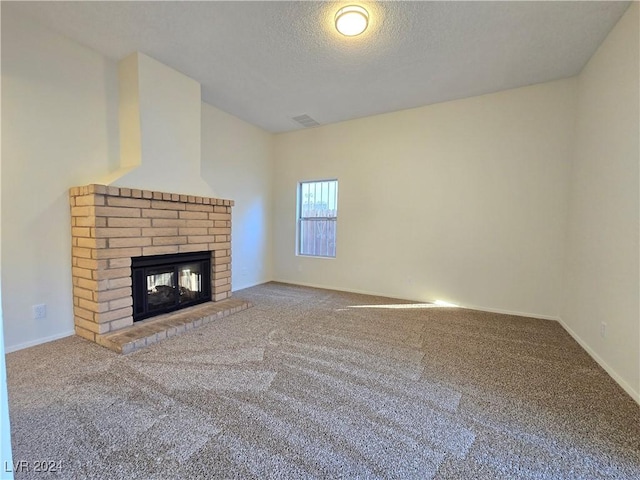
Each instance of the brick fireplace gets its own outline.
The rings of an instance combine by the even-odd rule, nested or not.
[[[212,198],[93,184],[85,186],[71,188],[69,192],[71,210],[73,295],[75,331],[77,335],[104,345],[108,337],[113,338],[115,332],[131,330],[133,322],[131,265],[133,257],[140,257],[191,252],[211,252],[211,301],[218,302],[231,298],[231,212],[234,201]]]

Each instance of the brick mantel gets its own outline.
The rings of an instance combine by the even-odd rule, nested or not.
[[[224,300],[231,296],[231,209],[234,201],[213,198],[92,184],[85,186],[71,188],[69,192],[71,211],[73,292],[75,333],[96,343],[100,336],[132,325],[131,257],[202,251],[211,251],[211,267],[212,301]]]

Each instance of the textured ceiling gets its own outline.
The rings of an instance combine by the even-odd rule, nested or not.
[[[204,101],[273,133],[304,128],[291,118],[305,114],[323,124],[477,95],[572,76],[579,72],[629,5],[625,2],[357,2],[370,10],[370,27],[361,37],[343,37],[334,30],[333,17],[339,7],[356,2],[2,2],[2,14],[18,11],[116,60],[138,50],[200,81]]]

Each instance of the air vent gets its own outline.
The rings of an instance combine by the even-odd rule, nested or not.
[[[299,116],[293,117],[293,120],[297,122],[306,128],[312,127],[320,125],[319,123],[308,115],[304,114]]]

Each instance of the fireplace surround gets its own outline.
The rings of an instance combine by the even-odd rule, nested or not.
[[[231,298],[231,213],[233,201],[229,200],[129,188],[93,184],[69,189],[71,215],[73,301],[75,330],[76,334],[91,341],[102,344],[105,337],[132,326],[134,321],[132,278],[132,265],[146,258],[155,258],[160,255],[172,255],[198,252],[210,257],[210,271],[198,277],[201,282],[207,275],[210,287],[207,300],[217,302]]]

